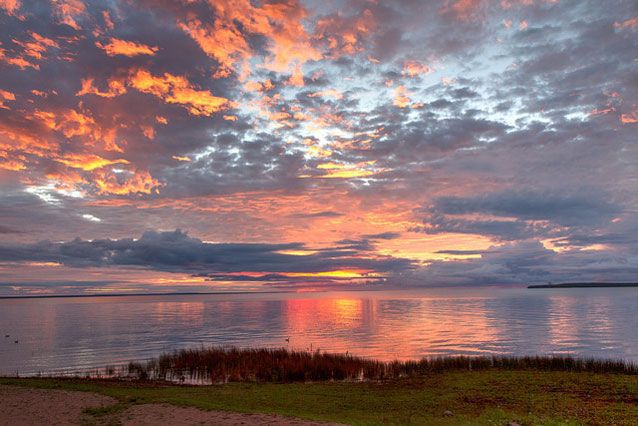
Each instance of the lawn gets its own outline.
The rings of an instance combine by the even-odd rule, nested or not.
[[[278,414],[309,419],[355,424],[505,425],[513,421],[520,424],[567,425],[591,424],[596,425],[638,425],[638,375],[576,372],[487,369],[479,371],[432,372],[419,377],[381,381],[358,382],[272,383],[233,383],[205,386],[179,386],[156,382],[108,380],[31,378],[0,378],[0,384],[42,388],[88,391],[115,397],[119,402],[114,406],[89,412],[97,418],[104,417],[134,404],[163,402],[179,406],[192,406],[207,410],[220,410],[249,413],[254,412]]]

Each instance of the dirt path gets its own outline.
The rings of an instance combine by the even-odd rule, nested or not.
[[[167,404],[154,404],[134,405],[122,412],[107,417],[95,418],[83,413],[83,409],[103,407],[115,404],[118,400],[105,396],[84,392],[24,388],[12,386],[0,386],[0,426],[41,425],[119,424],[132,426],[179,425],[297,425],[310,426],[327,424],[273,415],[231,413],[215,411],[204,411],[196,408],[178,407]]]
[[[36,389],[7,386],[0,386],[0,426],[21,425],[58,425],[81,424],[83,417],[82,411],[86,408],[93,407],[101,407],[111,405],[118,401],[109,397],[91,393],[58,390]]]
[[[196,408],[177,407],[167,404],[145,404],[131,407],[117,417],[124,426],[133,426],[176,425],[221,425],[225,426],[236,425],[281,425],[326,426],[326,423],[313,422],[280,416],[261,414],[244,414],[209,411],[203,411]]]

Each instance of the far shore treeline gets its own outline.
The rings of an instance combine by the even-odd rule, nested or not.
[[[581,283],[575,282],[573,283],[567,283],[553,284],[551,283],[539,285],[529,285],[528,288],[533,289],[537,289],[541,288],[545,289],[552,288],[601,288],[624,287],[638,287],[638,283],[622,282],[624,283],[600,282],[583,282]]]

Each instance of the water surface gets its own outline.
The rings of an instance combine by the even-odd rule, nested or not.
[[[389,291],[266,294],[201,295],[0,300],[0,374],[27,374],[85,370],[147,359],[164,351],[205,345],[266,346],[344,352],[387,360],[443,355],[487,355],[568,354],[576,356],[638,360],[638,288],[574,289],[531,290],[520,288],[483,288],[423,289]]]

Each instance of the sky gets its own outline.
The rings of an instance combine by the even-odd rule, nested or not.
[[[261,0],[0,0],[0,295],[204,291],[311,291],[332,289],[499,285],[578,281],[638,281],[638,3],[634,0],[355,0],[349,1]]]

